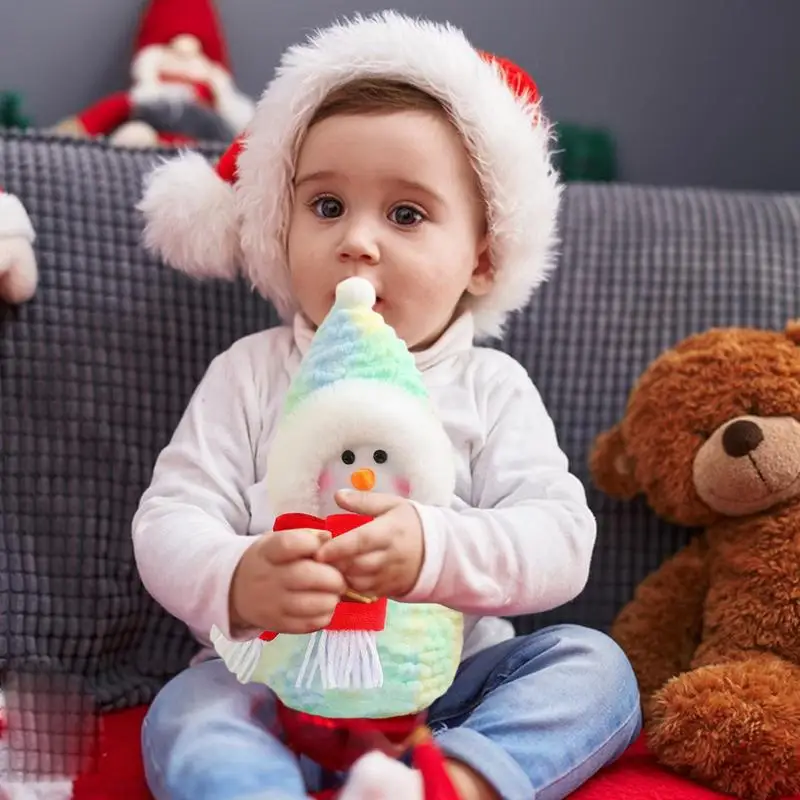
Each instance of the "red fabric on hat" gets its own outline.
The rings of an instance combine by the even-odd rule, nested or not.
[[[135,52],[151,45],[166,45],[177,36],[184,34],[194,36],[200,41],[203,52],[212,61],[231,71],[228,54],[217,12],[211,0],[152,0],[143,13],[138,34],[135,41]]]
[[[531,102],[539,102],[539,93],[537,85],[532,77],[523,69],[509,59],[483,51],[478,52],[488,62],[496,64],[500,69],[506,82],[514,94],[518,97],[527,96]]]

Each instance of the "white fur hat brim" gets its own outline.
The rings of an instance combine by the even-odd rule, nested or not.
[[[185,156],[162,168],[151,179],[141,206],[146,218],[146,243],[170,264],[194,275],[229,277],[234,261],[256,289],[272,301],[283,318],[288,320],[296,310],[286,262],[286,236],[292,198],[291,186],[297,151],[314,112],[331,90],[360,77],[381,77],[406,81],[445,102],[472,156],[488,206],[490,249],[496,277],[492,292],[473,301],[477,337],[498,336],[509,313],[526,305],[533,290],[547,277],[553,265],[561,185],[551,162],[550,130],[536,103],[512,91],[497,64],[489,62],[456,28],[386,12],[379,15],[338,23],[314,35],[308,42],[289,49],[258,104],[238,158],[238,173],[231,196],[209,188],[207,208],[202,205],[199,186],[188,178],[189,167],[202,168]]]
[[[449,506],[455,486],[455,471],[452,444],[428,401],[414,396],[391,384],[371,379],[343,379],[313,392],[280,422],[270,448],[266,472],[266,490],[275,515],[297,512],[319,513],[317,478],[326,464],[345,450],[369,445],[387,450],[393,464],[399,465],[410,484],[410,498],[423,504]]]

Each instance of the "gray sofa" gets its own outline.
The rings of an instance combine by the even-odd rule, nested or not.
[[[23,199],[37,228],[41,283],[36,298],[21,308],[0,308],[0,676],[29,673],[69,676],[81,682],[99,710],[148,702],[166,678],[185,665],[193,645],[180,624],[155,607],[138,582],[129,534],[130,521],[159,449],[164,445],[211,357],[241,336],[277,321],[272,310],[243,284],[195,283],[152,260],[139,246],[140,221],[133,209],[144,172],[165,153],[116,150],[102,143],[8,134],[0,140],[0,183]],[[604,498],[589,485],[587,455],[595,434],[618,419],[632,382],[650,359],[686,334],[714,325],[740,324],[777,327],[800,311],[800,197],[576,183],[567,189],[563,211],[561,262],[557,273],[513,323],[502,346],[524,364],[544,395],[575,471],[585,481],[599,521],[599,537],[589,586],[577,601],[546,615],[517,621],[521,631],[564,619],[606,629],[637,581],[686,540],[689,532],[658,523],[640,501],[623,504]]]

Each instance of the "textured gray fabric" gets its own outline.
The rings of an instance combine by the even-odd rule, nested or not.
[[[2,308],[0,326],[0,657],[0,667],[17,672],[50,670],[60,675],[83,676],[101,708],[149,700],[165,678],[186,663],[193,645],[180,624],[157,608],[138,583],[130,538],[130,522],[158,452],[167,441],[210,358],[238,338],[275,321],[270,307],[242,286],[198,284],[148,259],[139,246],[140,222],[133,209],[144,172],[158,157],[152,153],[116,150],[99,143],[74,143],[35,137],[0,139],[0,183],[23,198],[36,228],[42,284],[34,301],[17,309]]]
[[[0,670],[35,668],[81,676],[101,709],[149,700],[166,677],[184,665],[192,646],[182,627],[150,602],[137,580],[129,533],[130,521],[159,449],[166,443],[209,359],[239,337],[275,321],[272,311],[243,285],[198,284],[155,263],[138,246],[140,223],[133,209],[143,172],[158,158],[157,153],[116,150],[101,143],[80,143],[25,136],[0,139],[0,183],[22,196],[37,227],[42,283],[35,301],[17,310],[3,309],[0,328]],[[588,483],[586,456],[595,434],[618,418],[633,380],[650,359],[683,336],[713,324],[780,326],[797,310],[800,256],[800,198],[575,184],[567,191],[563,219],[563,257],[559,269],[525,313],[516,316],[504,347],[528,367],[554,417],[563,444],[577,473]],[[578,602],[520,625],[523,630],[559,619],[605,628],[638,580],[686,539],[686,533],[656,523],[640,502],[616,504],[590,490],[590,500],[599,517],[600,535],[590,584]]]

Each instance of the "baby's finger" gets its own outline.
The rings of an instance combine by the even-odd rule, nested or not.
[[[380,573],[373,573],[365,575],[355,575],[348,578],[348,585],[351,590],[364,597],[375,598],[383,594],[380,590]]]
[[[380,550],[358,556],[352,560],[346,569],[341,570],[347,581],[352,577],[365,576],[373,575],[382,571],[385,567],[388,555],[388,550]]]
[[[325,592],[289,592],[286,596],[281,609],[284,615],[291,618],[314,619],[321,617],[331,617],[340,599],[337,595]]]
[[[266,535],[260,548],[265,557],[273,564],[285,564],[302,559],[311,558],[317,553],[323,542],[330,539],[330,534],[324,531],[309,529],[292,530],[275,532]]]
[[[346,589],[345,579],[340,571],[332,565],[306,559],[289,565],[283,576],[283,586],[290,591],[309,591],[324,592],[333,595],[341,595]]]
[[[282,627],[282,632],[292,634],[307,634],[324,629],[330,624],[331,619],[331,615],[326,614],[312,617],[293,617],[287,616],[284,620]]]
[[[327,563],[342,563],[361,555],[375,551],[388,549],[391,542],[389,527],[376,520],[332,539],[321,546],[316,556],[317,560]]]

